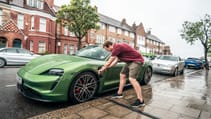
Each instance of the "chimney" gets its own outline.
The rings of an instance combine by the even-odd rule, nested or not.
[[[127,19],[123,18],[121,23],[122,25],[126,25],[127,23],[126,24],[126,20]]]
[[[147,34],[151,34],[151,29],[150,27],[147,31]]]
[[[133,29],[136,29],[136,26],[135,21],[132,26]]]

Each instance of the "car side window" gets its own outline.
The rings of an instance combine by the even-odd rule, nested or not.
[[[17,53],[16,49],[6,49],[6,52],[9,53]]]
[[[28,54],[30,53],[25,50],[21,49],[17,49],[19,53],[24,54]]]
[[[0,50],[0,52],[4,53],[5,52],[7,51],[5,49],[1,49],[3,50]]]

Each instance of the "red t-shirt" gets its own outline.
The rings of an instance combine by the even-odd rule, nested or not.
[[[144,60],[144,59],[142,55],[133,48],[127,44],[123,43],[118,43],[120,44],[115,44],[114,43],[112,52],[111,56],[117,56],[121,61],[126,62],[142,62],[143,64]]]

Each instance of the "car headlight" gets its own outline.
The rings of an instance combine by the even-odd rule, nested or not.
[[[50,69],[43,74],[47,75],[51,75],[62,76],[64,72],[64,70],[62,69]]]

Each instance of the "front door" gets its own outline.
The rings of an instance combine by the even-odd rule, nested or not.
[[[13,42],[13,47],[20,48],[22,47],[21,42],[21,40],[19,39],[15,39]]]

